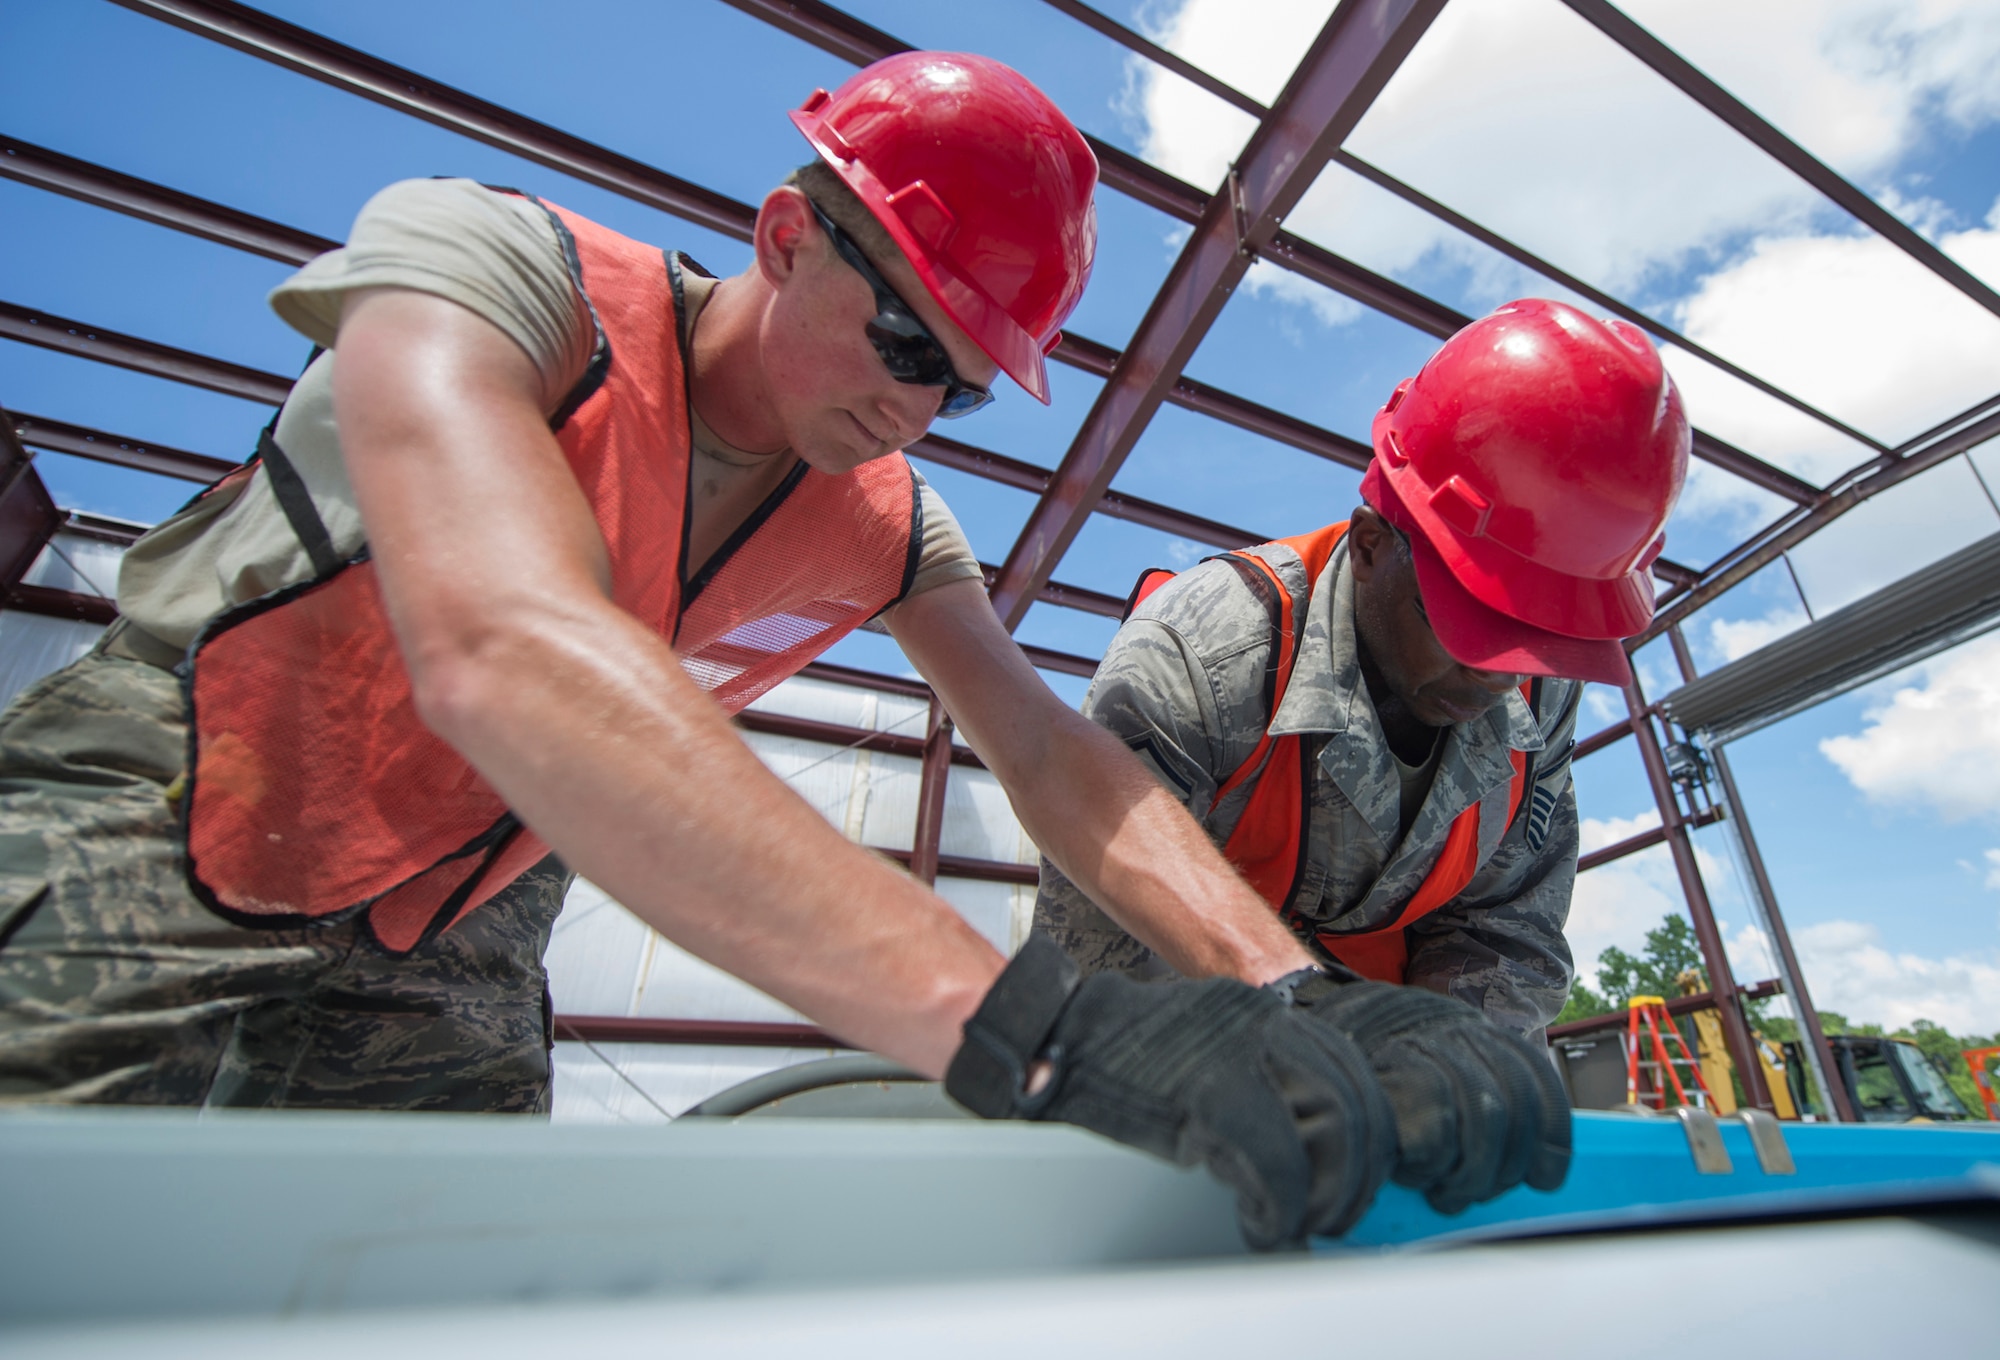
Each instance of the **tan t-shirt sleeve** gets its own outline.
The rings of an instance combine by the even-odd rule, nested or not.
[[[345,246],[313,260],[271,292],[269,303],[282,319],[320,346],[333,347],[345,296],[359,289],[386,287],[409,289],[443,297],[470,310],[506,333],[535,363],[556,403],[571,389],[587,367],[596,338],[587,309],[571,278],[558,230],[548,214],[530,199],[492,191],[468,179],[407,180],[383,188],[361,209]]]
[[[915,476],[918,492],[922,499],[923,537],[918,566],[908,595],[913,596],[953,581],[965,579],[979,580],[983,578],[982,569],[961,527],[939,493],[917,472]]]

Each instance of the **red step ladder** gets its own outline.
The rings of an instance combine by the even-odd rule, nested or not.
[[[1708,1108],[1712,1099],[1699,1065],[1666,1008],[1664,997],[1640,994],[1628,1001],[1627,1068],[1627,1105],[1638,1105],[1644,1095],[1655,1109],[1666,1110],[1666,1087],[1671,1083],[1678,1105]],[[1687,1068],[1700,1099],[1690,1100],[1678,1069]],[[1652,1074],[1652,1092],[1642,1093],[1639,1088],[1639,1075],[1642,1067]],[[1648,1037],[1652,1041],[1652,1060],[1642,1059],[1641,1044]],[[1680,1056],[1672,1056],[1676,1048]]]

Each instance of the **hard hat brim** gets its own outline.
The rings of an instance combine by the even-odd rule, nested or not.
[[[1441,645],[1457,662],[1477,669],[1599,682],[1622,687],[1630,682],[1631,673],[1623,643],[1617,639],[1579,638],[1557,633],[1506,614],[1481,600],[1454,574],[1424,528],[1404,502],[1377,460],[1363,479],[1362,497],[1409,539],[1424,610]]]
[[[1567,637],[1517,620],[1481,602],[1455,578],[1433,546],[1419,533],[1409,534],[1424,610],[1442,647],[1461,664],[1483,670],[1591,681],[1622,687],[1630,682],[1632,672],[1621,641]]]

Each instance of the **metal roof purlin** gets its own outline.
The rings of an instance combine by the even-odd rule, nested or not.
[[[1151,40],[1077,0],[1043,0],[1046,4],[1134,53],[1160,66],[1217,98],[1260,120],[1269,112],[1267,106]]]
[[[755,209],[630,158],[230,0],[113,0],[133,10],[451,130],[740,240],[748,240]],[[1472,319],[1288,233],[1276,232],[1257,249],[1266,259],[1442,339]],[[849,61],[866,62],[910,46],[817,0],[724,0],[736,8]],[[1201,190],[1091,137],[1105,184],[1190,223],[1199,220],[1209,199]],[[1809,502],[1796,478],[1697,431],[1696,454],[1797,503]],[[1261,427],[1248,404],[1208,388],[1217,405],[1187,399],[1179,383],[1167,399],[1342,462],[1316,435],[1307,443]],[[129,206],[115,188],[87,196],[91,201],[176,227],[175,214]],[[1088,369],[1073,347],[1054,356]],[[1315,431],[1307,422],[1286,418],[1296,430]],[[85,197],[73,184],[57,191]],[[161,190],[181,201],[191,197]]]
[[[289,378],[130,336],[0,301],[0,337],[196,386],[246,400],[276,406],[283,402],[293,383]]]
[[[749,205],[689,183],[645,163],[574,136],[230,0],[112,0],[121,6],[318,80],[740,240],[748,240],[756,211]]]
[[[1031,514],[993,589],[995,610],[1010,629],[1017,626],[1180,374],[1261,246],[1266,243],[1443,7],[1444,0],[1342,0],[1231,172],[1226,192],[1214,196],[1064,457],[1051,486]]]
[[[1627,650],[1636,650],[1687,618],[1694,611],[1750,577],[1784,553],[1863,502],[1989,440],[2000,438],[2000,410],[1970,424],[1964,425],[1912,452],[1907,444],[1898,449],[1904,455],[1856,481],[1846,478],[1814,507],[1800,509],[1778,521],[1704,570],[1699,581],[1683,591],[1679,586],[1667,593],[1647,630],[1627,642]]]
[[[1340,150],[1333,161],[1503,255],[1684,350],[1878,453],[1887,452],[1887,445],[1855,429],[1763,379],[1739,367],[1644,312],[1587,283],[1450,208],[1350,152]]]
[[[1633,19],[1604,0],[1562,0],[1572,10],[1681,91],[1865,225],[1981,307],[2000,316],[2000,295],[1875,200],[1777,129]]]
[[[140,441],[15,410],[8,411],[21,442],[29,446],[183,480],[202,483],[210,482],[239,465],[235,462],[150,441]]]
[[[280,262],[298,265],[336,246],[336,242],[9,137],[0,137],[0,176],[11,179]]]

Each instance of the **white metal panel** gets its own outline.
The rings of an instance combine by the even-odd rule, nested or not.
[[[77,660],[93,646],[104,630],[100,625],[8,610],[0,612],[0,706],[8,703],[20,691],[38,679]]]
[[[70,532],[57,532],[22,578],[24,583],[113,598],[116,593],[118,572],[125,550],[124,545]]]

